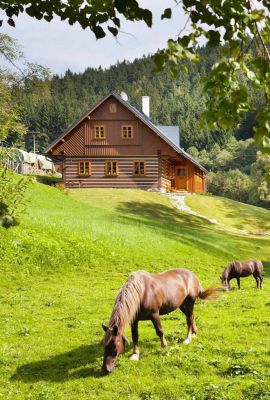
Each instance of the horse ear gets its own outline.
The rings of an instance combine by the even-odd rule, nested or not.
[[[102,323],[102,327],[105,333],[108,329],[108,327],[106,326]]]
[[[114,324],[113,331],[113,335],[116,336],[117,336],[118,332],[118,327],[115,325]]]

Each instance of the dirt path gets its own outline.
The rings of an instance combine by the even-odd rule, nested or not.
[[[170,200],[173,205],[181,211],[182,211],[186,212],[195,216],[197,216],[206,220],[213,224],[217,225],[221,225],[214,219],[211,219],[207,217],[192,210],[185,202],[186,193],[182,195],[170,193],[166,193],[166,196],[169,197]]]

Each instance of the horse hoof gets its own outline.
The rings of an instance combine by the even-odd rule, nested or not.
[[[139,354],[133,354],[130,356],[130,360],[137,361],[139,360]]]
[[[192,338],[198,337],[197,336],[197,334],[196,333],[192,333]]]
[[[161,344],[161,347],[164,348],[168,347],[167,346],[167,340],[166,342],[165,338]]]
[[[183,344],[188,344],[192,341],[191,340],[190,338],[186,338],[183,342]]]

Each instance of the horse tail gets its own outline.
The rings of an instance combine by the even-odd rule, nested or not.
[[[203,300],[204,300],[210,297],[217,297],[217,292],[221,291],[221,289],[216,287],[211,287],[205,290],[201,289],[198,294],[198,297]]]
[[[256,259],[255,264],[255,265],[259,273],[262,273],[263,271],[263,263],[261,261],[257,261]]]

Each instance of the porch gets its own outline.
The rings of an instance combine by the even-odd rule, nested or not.
[[[188,160],[184,158],[177,157],[173,159],[172,158],[162,159],[161,178],[161,189],[168,191],[166,192],[187,193],[198,193],[206,191],[206,187],[205,182],[206,174],[196,166]]]

